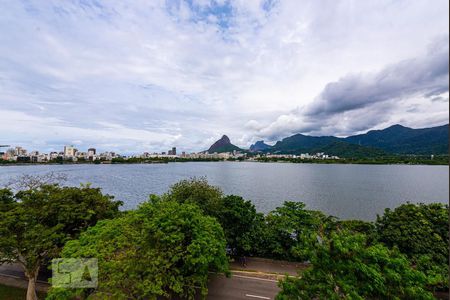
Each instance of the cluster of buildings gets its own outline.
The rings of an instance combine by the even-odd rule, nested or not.
[[[294,159],[339,159],[339,157],[337,156],[328,155],[322,152],[318,153],[312,154],[307,153],[303,153],[298,155],[290,154],[271,154],[269,153],[261,155],[259,154],[254,158],[259,158],[263,157],[270,158]]]
[[[192,153],[187,155],[187,158],[202,159],[234,159],[245,158],[247,157],[247,153],[239,151],[233,150],[235,151],[229,152],[216,153],[218,152],[211,153],[205,152],[196,153]]]
[[[166,152],[154,153],[144,152],[143,154],[130,156],[123,156],[119,155],[114,152],[109,152],[97,153],[96,148],[90,148],[86,151],[80,151],[72,145],[64,146],[63,151],[58,152],[42,153],[38,151],[32,151],[30,152],[19,146],[2,151],[0,149],[0,159],[21,163],[40,163],[66,161],[72,162],[95,161],[109,162],[116,158],[121,158],[126,160],[129,158],[140,158],[144,159],[159,158],[165,158],[206,159],[216,159],[245,158],[247,154],[237,151],[222,153],[210,153],[206,152],[192,153],[188,153],[184,152],[178,153],[176,147],[173,147]]]
[[[62,160],[69,161],[97,161],[95,160],[109,161],[119,156],[114,152],[109,152],[97,153],[96,148],[89,148],[86,152],[80,151],[73,146],[65,146],[62,152],[58,152],[42,153],[38,151],[33,151],[29,152],[25,149],[18,146],[14,148],[10,148],[3,152],[0,151],[0,158],[4,160],[19,162],[27,162],[42,163]]]
[[[215,153],[202,152],[194,153],[187,153],[183,151],[179,154],[177,154],[176,146],[167,152],[156,153],[151,153],[145,152],[141,155],[133,156],[134,157],[146,159],[144,158],[175,158],[198,159],[222,159],[237,158],[246,157],[246,153],[238,151],[219,153],[215,152]]]
[[[29,152],[25,149],[21,147],[10,148],[3,152],[0,149],[0,159],[16,162],[25,162],[39,163],[63,161],[81,162],[86,161],[96,161],[109,162],[116,158],[121,158],[125,160],[129,158],[139,158],[144,159],[161,158],[176,159],[174,158],[197,159],[243,159],[256,160],[259,158],[282,159],[339,159],[339,156],[331,156],[324,153],[308,154],[308,153],[296,155],[292,154],[270,154],[272,153],[252,155],[248,158],[246,152],[237,151],[218,153],[198,152],[200,153],[188,153],[184,152],[178,153],[175,146],[166,152],[154,153],[145,152],[138,155],[128,156],[123,156],[119,155],[114,152],[109,152],[97,153],[96,148],[90,148],[86,151],[80,151],[72,145],[70,146],[65,146],[61,152],[40,153],[39,151],[33,151]]]
[[[177,155],[177,151],[176,147],[171,147],[173,148],[167,151],[168,152],[154,153],[145,152],[142,154],[133,156],[131,157],[140,158],[144,158],[142,159],[151,158],[172,158],[179,157],[179,155]],[[182,155],[185,155],[185,152],[182,152]]]

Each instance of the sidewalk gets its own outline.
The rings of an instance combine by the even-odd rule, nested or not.
[[[230,262],[230,270],[233,272],[258,273],[276,275],[285,275],[294,276],[298,275],[298,272],[307,268],[307,265],[303,263],[276,260],[260,258],[252,257],[247,257],[246,260],[247,263],[245,268],[238,261],[234,261]]]

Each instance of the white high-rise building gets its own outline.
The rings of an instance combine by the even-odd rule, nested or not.
[[[67,157],[71,157],[75,156],[76,150],[73,145],[69,146],[65,146],[64,149],[64,156]]]
[[[22,147],[17,146],[14,151],[16,156],[23,156],[27,154],[27,150],[22,148]]]

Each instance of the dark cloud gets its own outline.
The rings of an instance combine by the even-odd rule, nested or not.
[[[327,84],[322,92],[311,105],[307,106],[304,112],[308,116],[327,116],[337,114],[370,106],[376,103],[387,101],[395,101],[401,98],[409,97],[419,95],[427,97],[432,97],[449,91],[449,58],[448,35],[433,43],[429,47],[425,56],[407,60],[386,67],[377,73],[367,74],[354,74],[348,75],[335,82]]]
[[[271,140],[296,133],[315,135],[334,135],[345,136],[367,131],[374,128],[382,128],[397,123],[414,127],[421,125],[431,126],[448,122],[448,115],[442,109],[442,104],[448,101],[449,81],[449,48],[448,43],[449,37],[445,36],[436,40],[428,46],[425,55],[387,66],[375,73],[361,73],[348,75],[335,82],[328,83],[314,101],[304,107],[300,107],[278,117],[274,122],[258,130],[259,137]],[[428,123],[420,121],[429,116]]]
[[[448,102],[449,100],[448,96],[446,99],[446,97],[438,96],[439,97],[435,97],[431,98],[431,101],[434,102]]]
[[[431,126],[448,118],[448,37],[432,43],[421,57],[387,67],[389,63],[416,56],[430,37],[448,33],[448,0],[431,5],[426,1],[364,1],[329,1],[325,8],[321,1],[302,1],[301,10],[298,0],[269,0],[247,1],[210,0],[136,1],[131,5],[118,0],[102,1],[50,1],[29,0],[25,1],[2,1],[0,13],[0,129],[0,136],[9,144],[40,150],[61,149],[64,143],[82,144],[119,152],[165,151],[173,145],[187,151],[202,151],[225,132],[239,145],[249,145],[258,139],[273,140],[295,133],[344,135],[403,120],[413,120],[410,124]],[[355,74],[339,78],[356,70],[377,70],[384,68],[375,74]]]

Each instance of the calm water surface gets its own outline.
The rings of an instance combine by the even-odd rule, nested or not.
[[[253,202],[259,211],[266,213],[280,205],[286,200],[302,201],[311,209],[316,209],[343,219],[357,218],[372,221],[388,207],[393,208],[407,201],[414,202],[436,202],[449,203],[449,166],[369,165],[336,165],[244,162],[189,162],[187,163],[151,164],[108,165],[53,165],[7,166],[0,167],[0,185],[7,183],[11,178],[24,174],[43,174],[50,171],[61,172],[68,175],[69,180],[66,184],[74,185],[89,182],[124,202],[124,209],[131,209],[147,199],[149,194],[160,194],[165,192],[170,185],[180,180],[195,176],[206,176],[209,182],[222,188],[225,193],[240,195]]]

